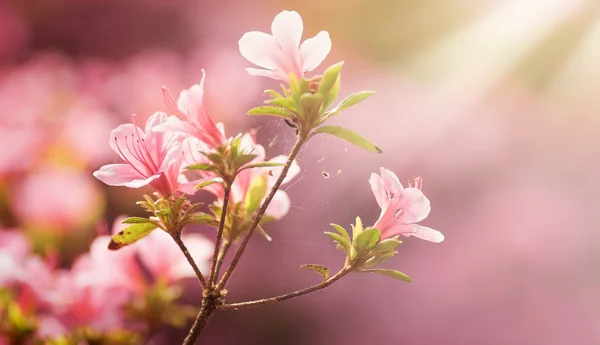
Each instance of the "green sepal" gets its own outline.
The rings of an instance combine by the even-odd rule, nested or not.
[[[304,264],[299,267],[306,269],[314,271],[318,273],[322,276],[323,280],[323,282],[327,280],[330,274],[329,270],[326,266],[314,264]]]
[[[249,115],[258,115],[273,116],[280,117],[291,120],[293,119],[293,114],[287,110],[283,108],[271,106],[262,106],[251,109],[246,113]]]
[[[399,271],[394,270],[390,269],[365,269],[363,270],[358,271],[360,272],[371,273],[375,273],[383,275],[390,277],[410,283],[412,280],[409,276]]]
[[[313,136],[322,133],[328,134],[339,138],[361,147],[371,152],[382,153],[382,150],[363,137],[356,133],[350,130],[337,126],[323,126],[318,128],[313,132],[311,136]]]
[[[267,180],[267,174],[262,174],[254,177],[252,180],[245,197],[244,204],[248,215],[253,214],[260,204],[267,192],[268,187]]]
[[[116,250],[128,245],[132,244],[136,242],[144,237],[148,235],[157,228],[157,225],[151,222],[146,223],[138,223],[132,224],[120,231],[116,234],[111,237],[111,241],[107,247],[112,250]]]
[[[194,188],[197,191],[203,188],[216,183],[222,184],[224,183],[223,179],[219,177],[214,177],[216,178],[211,178],[207,180],[201,182],[197,184]]]

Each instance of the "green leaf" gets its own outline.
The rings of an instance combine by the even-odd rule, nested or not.
[[[240,155],[234,158],[232,164],[233,168],[236,170],[255,159],[258,155],[254,154],[243,154],[245,155]]]
[[[317,92],[322,95],[326,98],[329,96],[330,92],[339,78],[342,66],[343,66],[343,61],[328,67],[324,73],[320,82]]]
[[[347,129],[337,126],[323,126],[318,128],[313,132],[312,136],[322,133],[325,133],[339,138],[347,141],[363,148],[369,151],[379,153],[383,151],[363,137],[356,133]]]
[[[280,98],[284,98],[281,94],[274,90],[269,89],[264,91],[266,93],[270,96],[275,99]]]
[[[108,248],[112,250],[116,250],[121,248],[124,246],[129,245],[141,239],[149,234],[157,228],[156,224],[152,223],[137,223],[129,226],[112,236],[111,241],[109,244]]]
[[[219,170],[215,167],[209,164],[204,164],[198,163],[200,164],[192,164],[187,167],[187,170],[196,170],[213,171],[217,171]]]
[[[322,265],[312,264],[306,264],[299,266],[302,268],[314,271],[318,273],[323,277],[323,281],[326,281],[328,278],[330,273],[328,268]]]
[[[258,162],[260,163],[255,163],[248,165],[245,166],[239,171],[252,168],[256,168],[273,167],[284,166],[285,164],[286,163],[272,162]]]
[[[289,87],[291,95],[296,101],[300,96],[302,93],[302,89],[299,81],[293,72],[289,73]]]
[[[376,93],[373,91],[362,91],[360,92],[354,93],[350,95],[340,102],[336,107],[329,111],[327,117],[335,116],[336,115],[343,110],[347,109],[361,102]]]
[[[324,99],[324,100],[322,108],[323,111],[329,108],[333,103],[337,97],[341,86],[341,79],[342,78],[338,77],[332,88],[330,90],[328,94]]]
[[[395,238],[392,238],[386,239],[382,241],[372,250],[372,254],[377,254],[389,252],[393,252],[398,245],[402,243],[402,241],[398,240],[396,236]]]
[[[187,216],[184,225],[193,224],[198,224],[211,226],[216,227],[220,226],[219,225],[219,221],[215,220],[213,216],[201,212],[197,212]]]
[[[223,184],[224,183],[223,179],[219,177],[214,177],[216,178],[211,178],[203,181],[199,183],[195,186],[195,190],[199,190],[207,186],[217,183]]]
[[[357,237],[353,244],[354,247],[358,255],[363,255],[368,254],[368,252],[372,250],[378,243],[380,239],[381,233],[378,229],[371,229],[369,228],[360,233]]]
[[[285,109],[291,111],[289,112],[293,112],[297,111],[297,107],[295,103],[292,101],[286,98],[276,98],[278,99],[273,99],[265,101],[267,104]]]
[[[352,240],[353,242],[356,241],[357,237],[363,232],[363,225],[362,221],[360,217],[356,217],[355,221],[355,225],[351,225],[352,233]]]
[[[361,272],[374,273],[380,274],[397,279],[407,282],[412,282],[412,279],[407,275],[399,271],[388,269],[369,269],[365,270],[361,270]]]
[[[324,232],[325,234],[334,240],[334,242],[338,244],[338,245],[342,247],[339,249],[343,249],[348,254],[350,254],[351,250],[351,246],[349,242],[345,240],[345,238],[340,235],[336,233],[328,232]]]
[[[149,219],[140,217],[130,217],[125,219],[120,223],[123,224],[137,224],[150,223],[154,224],[154,222]]]
[[[267,192],[268,187],[267,182],[267,174],[262,174],[254,177],[252,180],[244,201],[244,204],[246,208],[248,216],[249,215],[253,214],[260,204]]]
[[[248,111],[248,115],[261,115],[281,117],[283,118],[292,120],[293,119],[293,115],[287,110],[282,108],[270,106],[261,106],[252,109]]]
[[[331,223],[330,226],[331,226],[345,239],[347,243],[351,243],[351,240],[349,235],[347,231],[341,226],[337,224]]]
[[[262,226],[258,225],[256,229],[268,242],[270,242],[272,241],[272,237],[266,232]]]
[[[363,267],[368,268],[383,262],[398,253],[399,252],[393,251],[388,251],[390,252],[386,252],[375,255],[367,260],[363,265]]]

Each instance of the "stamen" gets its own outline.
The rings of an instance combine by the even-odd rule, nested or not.
[[[166,85],[164,85],[161,87],[164,99],[165,104],[174,115],[183,120],[184,120],[188,117],[187,116],[179,110],[177,104],[172,97]]]
[[[399,218],[402,214],[403,216],[404,210],[402,208],[399,209],[394,212],[394,218]]]

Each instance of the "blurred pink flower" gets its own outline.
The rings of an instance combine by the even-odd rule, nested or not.
[[[130,301],[134,294],[140,292],[143,288],[143,276],[137,264],[134,247],[125,247],[118,251],[111,251],[107,248],[110,241],[110,236],[100,236],[93,241],[89,252],[79,257],[75,262],[71,270],[58,272],[58,288],[61,298],[53,306],[53,313],[67,329],[73,330],[81,326],[89,326],[98,331],[103,331],[120,328],[123,324],[125,304]]]
[[[272,35],[256,31],[245,33],[238,42],[241,53],[247,60],[265,69],[246,68],[249,74],[259,76],[263,76],[288,82],[289,73],[293,73],[298,78],[303,77],[305,72],[312,71],[324,60],[331,50],[331,42],[328,32],[322,30],[314,37],[306,40],[300,45],[301,38],[303,31],[303,23],[299,14],[294,11],[283,11],[274,18],[271,28]]]
[[[156,127],[166,122],[168,117],[165,113],[158,112],[149,117],[144,131],[137,126],[135,114],[133,118],[133,124],[127,124],[121,125],[111,132],[110,143],[111,147],[127,164],[110,164],[103,166],[98,170],[94,172],[94,176],[107,185],[116,186],[124,186],[132,188],[139,188],[149,184],[165,197],[176,192],[178,185],[177,179],[179,174],[181,146],[180,137],[170,132],[156,131]]]
[[[163,126],[165,130],[180,132],[196,137],[212,147],[216,147],[225,143],[226,139],[223,132],[222,124],[216,125],[209,114],[206,107],[204,99],[204,89],[205,71],[201,70],[203,75],[199,84],[195,84],[190,88],[181,92],[176,104],[169,93],[167,87],[163,86],[163,93],[165,102],[170,111],[177,115],[169,118]]]
[[[176,243],[169,234],[159,229],[157,229],[140,241],[137,247],[137,252],[140,258],[142,264],[152,276],[156,280],[168,283],[173,283],[180,279],[187,278],[195,278],[196,274]],[[205,237],[199,234],[184,234],[182,239],[198,266],[202,272],[208,272],[208,264],[209,260],[212,256],[214,247],[213,243]]]
[[[11,205],[15,215],[22,224],[34,226],[38,229],[58,231],[67,231],[90,223],[100,214],[102,198],[99,187],[90,176],[80,171],[64,168],[40,166],[38,171],[28,175],[14,187],[10,195]]]
[[[103,142],[118,122],[113,114],[107,111],[94,100],[82,95],[65,113],[62,127],[62,137],[66,142],[71,150],[82,160],[91,165],[96,167],[112,158],[112,153],[109,146],[105,145],[99,145],[98,143]]]
[[[381,176],[373,173],[369,181],[377,202],[382,209],[381,215],[373,227],[380,230],[382,238],[389,238],[396,235],[413,236],[429,241],[438,243],[443,241],[444,237],[442,233],[436,230],[416,224],[427,217],[431,209],[430,202],[421,191],[422,183],[422,178],[415,178],[415,187],[404,188],[395,174],[391,171],[381,167]]]
[[[22,263],[28,255],[30,251],[30,245],[27,239],[21,231],[15,229],[5,230],[0,228],[0,273],[0,287],[11,283],[18,280],[25,272],[22,271]]]

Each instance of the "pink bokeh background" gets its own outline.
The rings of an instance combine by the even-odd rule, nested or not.
[[[274,242],[255,237],[229,285],[228,301],[243,301],[287,292],[319,282],[317,276],[298,267],[305,263],[325,264],[334,269],[343,264],[343,255],[323,233],[331,222],[347,226],[358,216],[371,225],[380,214],[368,183],[369,175],[383,166],[396,172],[403,182],[421,175],[433,209],[424,225],[441,230],[447,239],[439,245],[408,238],[399,248],[400,253],[384,265],[411,275],[412,285],[377,276],[351,275],[324,291],[284,303],[243,311],[217,313],[202,337],[205,344],[344,344],[551,345],[600,343],[599,219],[594,210],[599,207],[600,139],[600,3],[594,0],[490,0],[372,1],[364,0],[302,1],[98,0],[78,1],[10,0],[0,3],[0,221],[2,228],[18,228],[28,234],[39,252],[58,247],[61,265],[68,266],[76,255],[86,250],[92,238],[121,214],[142,215],[135,203],[143,191],[104,186],[90,174],[100,166],[118,160],[107,144],[110,131],[135,113],[144,121],[153,112],[166,109],[159,89],[164,84],[177,91],[198,82],[205,68],[207,101],[214,119],[225,123],[230,134],[255,128],[269,158],[285,153],[292,145],[294,132],[279,120],[245,116],[245,111],[262,103],[264,89],[279,87],[275,81],[249,76],[243,69],[250,66],[237,51],[237,42],[246,30],[268,31],[271,20],[280,10],[296,10],[304,17],[305,38],[327,29],[333,41],[332,53],[318,70],[344,59],[341,97],[360,90],[375,90],[378,94],[332,121],[362,133],[385,151],[379,156],[331,138],[316,138],[300,153],[300,176],[284,188],[293,202],[287,217],[266,227]],[[182,340],[184,333],[169,329],[154,335],[151,344],[170,344]],[[200,295],[190,289],[183,298],[198,302]],[[211,202],[208,193],[197,197]]]

